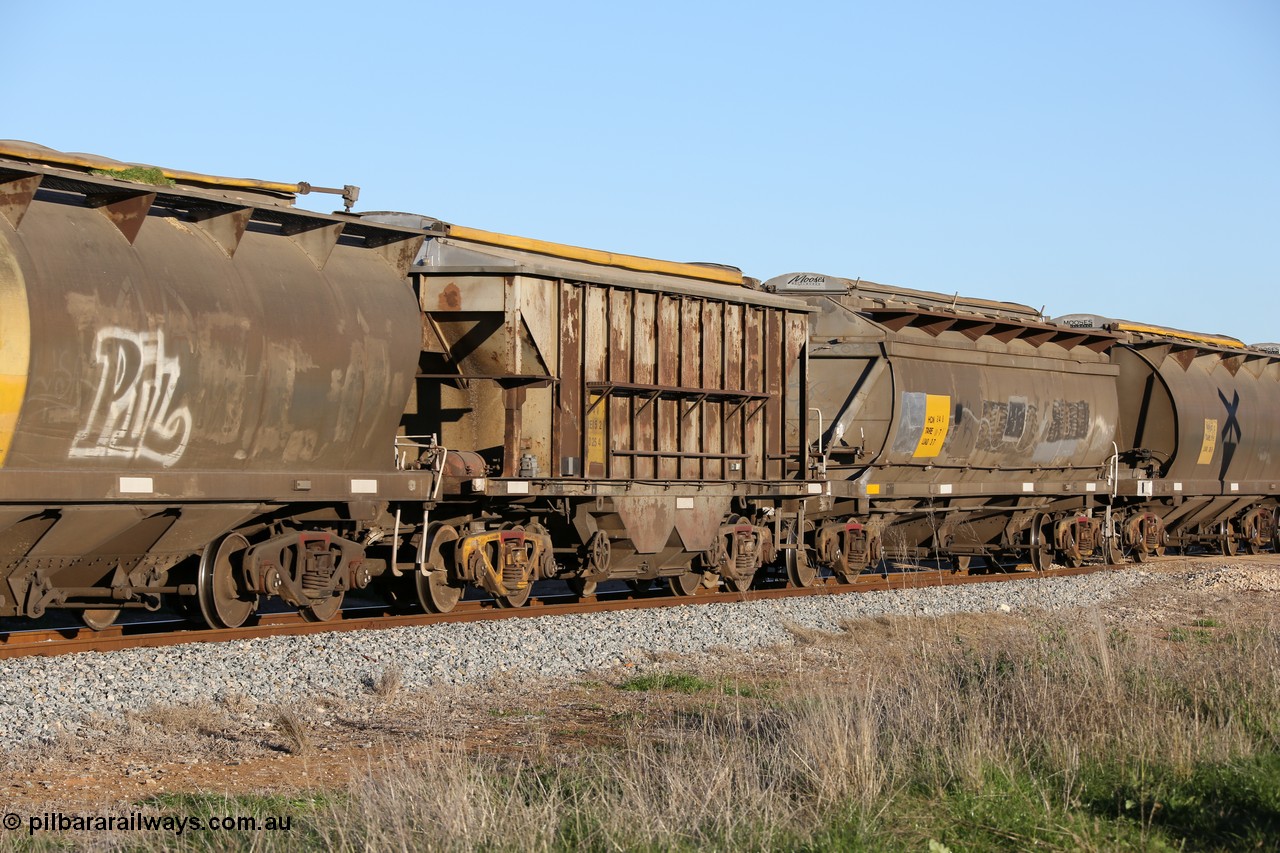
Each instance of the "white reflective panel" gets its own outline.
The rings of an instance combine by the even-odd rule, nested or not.
[[[154,492],[153,479],[149,477],[120,477],[119,482],[118,489],[121,494],[149,494]]]

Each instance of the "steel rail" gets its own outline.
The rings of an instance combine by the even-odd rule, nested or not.
[[[297,613],[262,614],[255,624],[233,629],[213,629],[191,625],[156,632],[154,622],[112,626],[99,632],[84,627],[0,633],[0,659],[159,647],[196,643],[226,642],[267,637],[384,629],[517,618],[526,618],[751,601],[761,601],[809,596],[910,589],[1080,575],[1126,567],[1099,565],[1074,568],[983,574],[959,574],[946,569],[927,569],[866,576],[853,583],[842,584],[830,577],[812,587],[776,586],[739,592],[703,591],[691,596],[659,595],[648,593],[605,593],[581,599],[570,596],[534,596],[526,606],[511,609],[497,607],[492,601],[465,601],[446,614],[361,615],[362,607],[344,611],[335,619],[323,622],[306,621]]]

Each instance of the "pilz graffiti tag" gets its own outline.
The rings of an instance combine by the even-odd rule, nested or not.
[[[182,368],[178,358],[166,352],[163,331],[139,332],[116,328],[99,330],[96,338],[95,351],[99,372],[98,388],[88,419],[73,441],[69,458],[92,458],[109,457],[150,460],[168,467],[176,463],[185,451],[192,430],[192,415],[186,406],[175,406],[175,395]]]

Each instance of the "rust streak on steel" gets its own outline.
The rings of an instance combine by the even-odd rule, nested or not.
[[[105,652],[134,648],[148,648],[196,643],[221,642],[280,636],[424,626],[438,624],[604,612],[747,601],[761,601],[806,596],[907,589],[1081,575],[1123,568],[1111,566],[1082,567],[982,575],[954,574],[946,570],[924,570],[868,576],[848,585],[833,581],[808,588],[783,587],[756,589],[745,592],[703,592],[693,596],[656,597],[641,595],[600,596],[566,603],[552,598],[534,598],[528,606],[515,609],[496,608],[489,602],[463,602],[456,611],[445,614],[420,614],[371,617],[349,615],[327,622],[307,622],[294,612],[263,616],[258,624],[234,629],[185,628],[157,633],[127,633],[121,625],[97,633],[86,629],[67,629],[0,634],[0,659],[36,656],[52,656],[90,651]]]

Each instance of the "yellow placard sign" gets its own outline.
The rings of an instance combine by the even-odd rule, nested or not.
[[[605,443],[606,441],[607,401],[602,400],[602,395],[592,393],[589,397],[588,404],[590,410],[586,418],[586,458],[587,464],[585,474],[589,476],[603,476],[606,459]]]
[[[932,458],[938,456],[948,433],[950,414],[950,397],[946,395],[926,395],[926,400],[924,424],[913,457],[918,458]]]
[[[1203,465],[1209,463],[1213,457],[1217,442],[1218,432],[1218,421],[1215,419],[1205,419],[1204,424],[1204,433],[1202,445],[1197,464]]]

